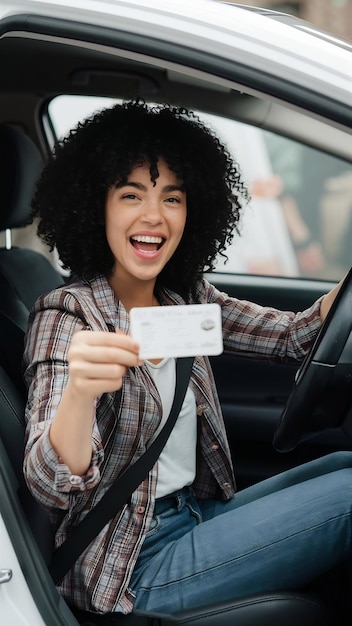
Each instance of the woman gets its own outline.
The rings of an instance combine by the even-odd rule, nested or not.
[[[194,303],[218,303],[221,307],[224,351],[280,361],[301,360],[310,347],[337,293],[337,287],[300,314],[282,312],[235,299],[220,292],[203,278],[203,271],[212,268],[216,255],[224,251],[238,225],[247,196],[238,168],[216,136],[189,111],[165,106],[149,107],[139,100],[106,109],[81,124],[62,142],[44,169],[33,202],[33,216],[39,218],[39,234],[52,248],[55,244],[65,268],[71,269],[72,282],[38,299],[31,315],[25,344],[25,378],[28,388],[25,475],[31,492],[49,510],[56,533],[56,545],[61,544],[72,529],[101,498],[117,475],[144,453],[169,411],[175,388],[175,359],[140,361],[138,345],[129,334],[129,312],[132,307],[167,306]],[[235,484],[228,443],[209,361],[204,357],[195,358],[189,387],[176,425],[159,459],[121,512],[103,529],[60,584],[60,590],[71,605],[98,613],[131,612],[133,608],[167,612],[262,591],[302,586],[349,557],[351,551],[352,455],[333,455],[235,494]]]

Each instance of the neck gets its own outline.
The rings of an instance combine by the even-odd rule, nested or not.
[[[109,283],[113,290],[116,296],[122,303],[128,313],[132,307],[141,307],[158,306],[159,303],[154,293],[155,281],[148,282],[138,281],[138,284],[134,284],[129,281],[128,285],[124,285],[121,281],[114,280],[114,276],[110,278]]]

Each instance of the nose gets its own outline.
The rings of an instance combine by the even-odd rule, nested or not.
[[[161,205],[157,199],[149,199],[145,204],[143,213],[141,217],[142,221],[155,225],[163,221],[162,209]]]

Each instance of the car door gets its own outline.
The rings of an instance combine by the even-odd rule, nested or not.
[[[238,487],[243,488],[295,465],[312,459],[337,449],[351,449],[351,443],[341,431],[326,431],[310,440],[299,444],[297,448],[290,452],[278,452],[273,448],[272,441],[275,430],[293,385],[298,366],[293,364],[286,365],[226,355],[212,357],[212,364],[220,397],[230,443],[232,449]],[[249,280],[243,277],[232,277],[230,285],[227,277],[211,276],[212,281],[219,289],[239,298],[290,311],[298,311],[307,308],[328,289],[329,284],[289,279],[252,277]]]

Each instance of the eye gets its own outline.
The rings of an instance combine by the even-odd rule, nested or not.
[[[122,199],[128,199],[133,200],[137,198],[137,196],[133,193],[122,194]]]
[[[178,197],[168,197],[170,198],[166,198],[166,202],[170,203],[174,203],[179,204],[181,203],[181,199]]]

